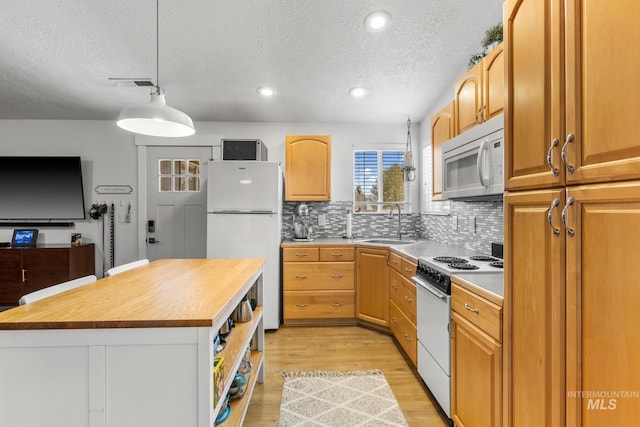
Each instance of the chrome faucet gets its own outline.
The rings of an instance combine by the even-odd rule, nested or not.
[[[398,212],[398,220],[397,233],[397,237],[400,241],[402,239],[402,235],[401,216],[401,208],[399,203],[395,203],[391,208],[389,215],[390,219],[393,216],[394,206],[397,208]]]

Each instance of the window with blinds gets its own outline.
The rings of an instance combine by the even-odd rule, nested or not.
[[[201,176],[200,178],[201,167],[199,159],[159,159],[158,164],[158,192],[199,192],[201,189]]]
[[[354,193],[353,200],[355,213],[377,213],[389,211],[394,203],[401,203],[405,202],[404,185],[404,172],[402,168],[404,163],[404,151],[372,150],[355,150],[354,155]]]

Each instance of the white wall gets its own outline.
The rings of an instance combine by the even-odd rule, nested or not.
[[[82,159],[85,199],[87,209],[95,202],[115,203],[117,213],[123,211],[130,201],[133,207],[133,218],[137,218],[137,149],[134,143],[134,135],[117,128],[114,121],[10,120],[0,120],[0,155],[79,155]],[[295,123],[239,122],[196,122],[198,141],[211,135],[211,145],[219,145],[219,137],[234,138],[261,138],[269,149],[269,160],[285,163],[285,135],[290,134],[327,134],[332,136],[332,201],[350,201],[352,197],[353,167],[352,145],[398,143],[404,148],[406,141],[406,123],[390,124]],[[96,271],[99,276],[103,270],[103,253],[102,222],[90,219],[79,221],[71,228],[41,228],[39,243],[68,243],[72,232],[82,232],[84,242],[96,243]],[[116,265],[135,260],[138,256],[138,225],[134,223],[115,222],[115,244]],[[94,191],[97,185],[131,185],[134,190],[131,195],[101,195]],[[419,159],[418,144],[420,127],[416,122],[412,127],[414,158]],[[0,241],[10,241],[13,227],[2,227],[0,231]],[[414,193],[411,200],[415,201],[414,212],[419,210],[418,186],[414,186]],[[174,139],[176,145],[189,143],[189,138]]]

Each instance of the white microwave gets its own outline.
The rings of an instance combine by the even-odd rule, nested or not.
[[[444,143],[442,147],[442,196],[449,199],[476,200],[502,200],[504,188],[504,170],[503,166],[504,152],[504,125],[503,114],[494,118],[471,129]]]

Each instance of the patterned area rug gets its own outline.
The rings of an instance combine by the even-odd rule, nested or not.
[[[382,372],[378,370],[369,371],[339,372],[334,371],[282,372],[281,375],[285,378],[280,409],[279,427],[291,427],[298,426],[311,427],[346,426],[371,427],[394,426],[408,426],[403,414]]]

